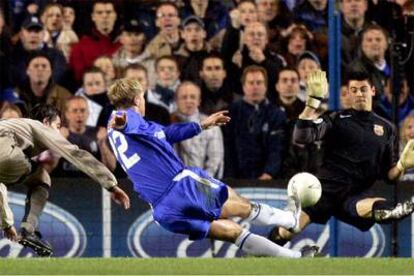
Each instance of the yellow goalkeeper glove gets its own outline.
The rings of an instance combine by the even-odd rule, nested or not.
[[[405,170],[409,169],[414,167],[414,139],[410,139],[404,148],[403,152],[401,153],[400,158],[397,164],[397,168],[402,172],[405,172]]]
[[[328,92],[328,82],[326,76],[326,72],[320,70],[316,70],[308,77],[307,84],[307,88],[308,96],[306,101],[306,105],[312,108],[317,109],[318,109],[323,99],[327,96]]]

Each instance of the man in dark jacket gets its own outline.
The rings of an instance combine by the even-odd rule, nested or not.
[[[266,98],[267,74],[265,68],[253,65],[247,67],[244,71],[242,77],[242,82],[244,97],[230,106],[229,113],[232,120],[228,126],[227,130],[226,141],[226,153],[228,154],[226,162],[226,173],[228,177],[244,178],[266,180],[272,179],[279,174],[282,162],[282,153],[285,146],[284,142],[285,138],[286,116],[276,105],[270,103]]]
[[[10,60],[11,62],[10,67],[11,81],[13,85],[21,85],[24,83],[26,76],[26,66],[33,51],[38,51],[48,56],[52,63],[54,69],[52,77],[53,81],[60,84],[64,81],[65,76],[67,76],[67,64],[64,55],[60,51],[53,48],[49,48],[46,44],[43,43],[44,32],[44,28],[38,17],[32,16],[24,20],[20,34],[20,41],[17,46],[13,49]]]

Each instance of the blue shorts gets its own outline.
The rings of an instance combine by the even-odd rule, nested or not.
[[[161,226],[169,231],[189,235],[190,240],[199,240],[207,237],[210,227],[211,222],[220,218],[222,207],[228,197],[228,190],[225,184],[207,175],[207,173],[201,169],[197,168],[187,168],[177,175],[173,180],[175,184],[154,207],[153,214],[154,220],[158,222]]]

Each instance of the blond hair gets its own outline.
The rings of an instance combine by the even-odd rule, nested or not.
[[[139,81],[130,79],[123,78],[117,80],[110,86],[107,94],[110,101],[115,107],[117,109],[123,109],[128,108],[134,105],[134,101],[135,97],[139,96],[144,93],[142,86]]]

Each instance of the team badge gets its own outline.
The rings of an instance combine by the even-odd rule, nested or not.
[[[383,136],[384,134],[384,127],[381,125],[374,124],[374,129],[373,127],[374,133],[378,136]]]

